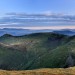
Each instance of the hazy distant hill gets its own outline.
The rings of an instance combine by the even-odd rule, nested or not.
[[[20,36],[33,33],[44,32],[52,32],[51,28],[50,30],[45,29],[43,30],[34,30],[26,29],[22,29],[10,28],[2,28],[4,29],[0,29],[0,36],[4,35],[5,34],[10,34],[16,36]]]
[[[75,30],[74,29],[70,30],[72,29],[65,29],[61,30],[53,31],[55,33],[66,35],[72,36],[75,35]]]
[[[15,36],[21,36],[34,33],[41,33],[48,32],[52,32],[60,34],[72,36],[75,35],[75,29],[67,29],[55,30],[49,29],[37,30],[24,29],[20,29],[12,28],[2,28],[4,29],[0,29],[0,36],[4,35],[5,34],[9,34]]]
[[[74,66],[75,64],[75,36],[70,37],[66,35],[51,33],[34,33],[36,34],[32,34],[23,36],[13,36],[8,34],[2,35],[4,36],[0,37],[0,69],[11,70],[20,70],[29,69],[44,68],[60,68]]]

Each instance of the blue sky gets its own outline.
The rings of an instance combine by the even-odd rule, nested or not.
[[[0,3],[0,14],[3,14],[9,12],[15,12],[20,13],[18,12],[32,13],[39,13],[48,11],[56,13],[62,13],[75,14],[75,0],[1,0]]]
[[[13,27],[17,27],[15,28],[19,27],[23,28],[28,27],[26,28],[30,27],[28,28],[32,27],[33,29],[37,29],[38,27],[39,30],[40,26],[42,26],[44,30],[45,27],[46,29],[50,28],[54,28],[53,25],[54,26],[58,26],[58,27],[54,27],[56,28],[75,28],[75,15],[74,17],[75,13],[75,0],[1,0],[0,3],[0,28],[3,27],[10,27],[8,28]],[[54,18],[52,17],[50,17],[49,21],[47,20],[48,18],[43,20],[42,18],[40,21],[40,17],[34,18],[34,19],[29,16],[28,18],[25,17],[27,13],[28,14],[32,14],[30,15],[34,14],[41,14],[39,13],[43,14],[48,15],[44,17],[46,17],[51,14],[55,16]],[[4,14],[6,14],[7,13],[14,13],[13,16],[11,15],[8,16]],[[62,14],[66,14],[65,16],[62,16]],[[71,16],[67,16],[67,14],[70,15]],[[58,16],[58,18],[55,17]],[[36,17],[35,15],[33,16]],[[24,14],[24,18],[23,16]],[[37,28],[35,28],[36,26]],[[52,20],[54,21],[51,21]]]

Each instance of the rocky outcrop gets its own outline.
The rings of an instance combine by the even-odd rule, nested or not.
[[[64,68],[73,67],[74,65],[74,60],[70,54],[66,61]]]

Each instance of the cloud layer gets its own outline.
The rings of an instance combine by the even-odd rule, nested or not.
[[[75,16],[62,14],[50,13],[51,14],[48,13],[34,14],[18,13],[8,13],[7,12],[6,17],[1,17],[0,20],[0,28],[17,28],[32,29],[60,29],[71,28],[75,28]]]

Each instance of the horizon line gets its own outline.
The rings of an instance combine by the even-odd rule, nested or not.
[[[67,29],[75,29],[75,26],[39,26],[27,27],[14,27],[8,26],[10,27],[0,27],[0,29],[9,28],[19,29],[23,29],[36,30],[41,30],[50,29],[54,30]]]

